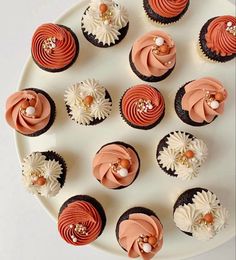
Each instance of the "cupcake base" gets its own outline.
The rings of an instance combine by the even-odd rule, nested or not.
[[[105,212],[101,204],[95,199],[87,195],[77,195],[70,198],[66,201],[64,202],[59,211],[58,218],[60,215],[67,206],[69,204],[78,201],[84,201],[90,203],[99,213],[102,221],[102,225],[101,230],[99,234],[99,236],[101,235],[105,227],[106,223],[106,217]]]
[[[169,18],[161,16],[153,11],[153,10],[150,5],[148,0],[143,0],[143,5],[145,12],[148,17],[148,18],[157,23],[163,24],[167,25],[168,24],[174,23],[181,19],[184,15],[188,9],[190,3],[189,0],[186,6],[182,12],[178,15],[174,17]]]
[[[211,122],[209,123],[205,121],[201,123],[195,122],[189,117],[189,112],[185,110],[182,109],[182,99],[185,93],[185,86],[191,82],[192,81],[188,82],[178,90],[178,91],[175,98],[175,109],[176,113],[181,120],[185,123],[192,126],[198,127],[207,125],[211,123]],[[218,117],[216,115],[212,122]]]
[[[131,49],[129,56],[129,60],[130,66],[133,72],[142,80],[148,82],[158,82],[163,80],[169,76],[174,69],[175,68],[175,64],[173,68],[169,69],[166,73],[161,76],[157,77],[158,76],[151,76],[149,77],[141,74],[136,68],[132,60],[132,51]]]
[[[64,160],[59,154],[53,151],[49,151],[45,152],[42,152],[40,153],[46,157],[46,160],[56,160],[62,167],[62,173],[58,179],[57,180],[60,184],[61,188],[63,187],[65,182],[67,170],[66,162]]]
[[[89,123],[91,124],[85,125],[83,126],[93,126],[98,124],[104,121],[106,118],[102,119],[94,119],[94,120]],[[70,118],[74,121],[75,121],[70,114],[71,110],[70,106],[65,103],[67,112]],[[108,91],[106,89],[105,94],[105,99],[109,99],[110,102],[112,102],[112,99]],[[81,123],[80,125],[82,125]]]
[[[65,29],[70,32],[75,42],[76,46],[76,52],[74,57],[70,63],[64,67],[60,68],[52,69],[53,68],[48,68],[44,67],[37,62],[34,58],[32,54],[32,57],[34,61],[37,65],[37,66],[43,70],[47,71],[48,72],[54,73],[59,72],[61,72],[67,69],[74,64],[79,54],[80,47],[78,39],[74,32],[69,28],[63,25],[57,24],[59,26]]]
[[[125,148],[129,148],[134,151],[134,152],[136,155],[138,159],[139,166],[135,177],[134,179],[129,185],[125,186],[121,186],[113,189],[114,190],[118,190],[123,189],[128,187],[135,181],[139,174],[140,170],[140,159],[138,154],[134,148],[135,147],[133,147],[130,145],[126,143],[120,141],[116,141],[114,142],[108,143],[104,145],[100,148],[96,154],[98,154],[102,148],[107,147],[105,146],[113,144],[120,145],[121,145],[125,147]],[[99,183],[101,183],[100,180],[97,179]]]
[[[162,148],[166,148],[168,147],[167,143],[168,139],[169,136],[170,138],[170,134],[172,134],[175,132],[171,132],[171,133],[167,135],[163,138],[160,141],[157,147],[156,153],[156,157],[158,164],[163,171],[167,174],[173,177],[177,177],[179,175],[175,174],[175,171],[173,171],[170,169],[168,170],[160,164],[160,161],[158,159],[159,156],[161,151],[164,149]],[[185,133],[189,135],[189,137],[193,139],[194,137],[194,136],[188,133]],[[182,131],[181,133],[183,133]]]
[[[223,63],[231,60],[235,58],[236,56],[236,54],[233,54],[229,56],[223,56],[219,55],[215,52],[210,50],[207,46],[207,44],[205,36],[207,33],[208,27],[211,22],[218,17],[214,17],[206,22],[203,26],[200,32],[199,39],[199,43],[200,49],[205,57],[213,61],[215,61]]]
[[[24,134],[19,132],[19,133],[29,137],[36,137],[41,135],[47,131],[48,131],[50,127],[51,127],[55,120],[56,116],[56,107],[54,102],[50,96],[44,91],[40,89],[32,88],[28,88],[23,90],[30,90],[34,91],[38,94],[39,93],[45,96],[49,102],[50,103],[51,113],[49,121],[47,125],[42,129],[31,134]]]

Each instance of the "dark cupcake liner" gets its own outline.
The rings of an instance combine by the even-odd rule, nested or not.
[[[57,177],[57,180],[60,184],[61,188],[63,187],[65,182],[67,171],[67,166],[65,161],[62,156],[57,153],[53,151],[48,151],[46,152],[42,152],[40,153],[46,157],[46,160],[56,160],[62,167],[62,173],[58,179]]]
[[[192,204],[193,202],[194,195],[195,195],[199,192],[205,191],[206,193],[208,190],[208,189],[197,187],[199,188],[194,188],[187,190],[180,195],[177,199],[173,207],[173,216],[174,214],[176,209],[180,206],[184,206],[186,203],[186,205],[190,203]],[[180,230],[187,235],[192,236],[192,234],[191,232],[187,232]]]
[[[170,137],[170,135],[174,133],[174,132],[171,132],[171,133],[162,138],[159,143],[157,147],[156,153],[156,157],[158,164],[163,171],[167,174],[173,177],[177,177],[179,175],[175,174],[175,171],[173,171],[170,169],[168,170],[164,167],[163,166],[158,159],[159,156],[161,151],[163,151],[163,148],[167,148],[168,147],[167,140],[168,142],[168,137]],[[175,131],[175,132],[179,132],[188,134],[189,136],[189,138],[195,139],[195,137],[191,134],[186,132],[180,131]]]
[[[209,123],[205,121],[201,123],[195,122],[189,117],[189,112],[185,110],[182,109],[182,99],[185,93],[185,86],[191,82],[193,82],[191,81],[189,82],[188,82],[179,89],[176,95],[175,100],[175,109],[176,113],[181,120],[185,123],[192,126],[198,127],[207,125],[214,121],[217,117],[217,116]]]
[[[106,44],[105,45],[101,42],[98,41],[98,39],[96,39],[96,35],[91,34],[87,34],[89,33],[84,31],[86,30],[82,27],[83,20],[83,16],[81,22],[81,27],[84,37],[92,44],[97,47],[104,48],[108,48],[116,45],[122,41],[125,37],[128,31],[129,27],[129,23],[127,23],[127,25],[119,30],[117,31],[120,33],[119,38],[118,40],[115,40],[115,43],[111,43],[110,45]],[[85,10],[84,15],[85,15],[87,11],[88,9],[89,11],[89,7]]]
[[[136,75],[137,76],[142,80],[148,82],[158,82],[163,80],[169,76],[174,69],[175,67],[175,65],[164,74],[163,75],[158,77],[156,76],[150,76],[150,77],[143,75],[136,69],[135,65],[132,60],[132,48],[129,55],[129,60],[130,66],[132,70]]]
[[[150,5],[148,0],[143,0],[143,5],[145,12],[150,19],[155,22],[167,25],[168,24],[174,23],[181,19],[184,15],[188,9],[190,2],[189,0],[186,6],[182,12],[178,15],[174,17],[169,18],[161,16],[153,11],[153,10]]]
[[[54,122],[56,117],[56,107],[54,102],[52,98],[44,91],[40,89],[34,88],[33,88],[22,89],[24,90],[30,90],[34,91],[38,94],[39,93],[45,96],[49,102],[50,104],[51,112],[49,121],[47,125],[42,129],[31,134],[24,134],[18,131],[21,134],[30,137],[36,137],[41,135],[46,132],[47,132]]]
[[[81,124],[79,125],[86,126],[93,126],[103,122],[106,118],[107,119],[107,117],[103,119],[101,119],[99,120],[98,118],[93,120],[94,121],[90,121],[90,124],[86,125]],[[74,120],[70,114],[71,110],[72,111],[69,105],[66,104],[66,103],[65,101],[66,109],[68,114],[70,118],[78,124],[80,124]],[[105,94],[105,99],[109,99],[110,102],[112,102],[112,99],[108,91],[106,89]]]
[[[129,215],[139,213],[145,214],[149,216],[154,216],[161,222],[157,215],[151,210],[143,207],[133,207],[124,212],[118,220],[117,223],[115,233],[116,231],[116,237],[119,244],[119,227],[122,221],[127,220],[129,219]],[[124,251],[125,250],[127,253],[127,250],[120,245]]]
[[[92,204],[93,207],[96,208],[96,209],[100,215],[102,221],[102,225],[101,230],[98,236],[99,237],[102,233],[105,227],[106,223],[106,215],[104,210],[101,204],[94,198],[90,196],[86,195],[77,195],[70,198],[63,203],[59,211],[58,218],[66,207],[70,204],[77,201],[84,201],[89,203]]]
[[[199,43],[200,49],[202,52],[206,57],[207,58],[213,61],[215,61],[223,63],[231,60],[235,58],[236,56],[236,54],[233,54],[229,56],[222,56],[218,54],[214,51],[210,50],[207,46],[207,44],[205,36],[207,33],[208,27],[211,22],[218,17],[214,17],[214,18],[209,19],[203,26],[200,32],[199,39]]]
[[[123,189],[128,187],[132,184],[134,183],[134,182],[137,178],[140,172],[140,158],[137,152],[134,147],[126,143],[119,141],[114,141],[116,142],[111,142],[104,145],[100,148],[96,154],[98,154],[102,148],[106,147],[108,145],[115,144],[124,146],[125,148],[129,148],[133,150],[135,153],[138,159],[139,166],[134,179],[129,185],[125,186],[121,186],[113,189],[114,190],[118,190]],[[101,183],[100,180],[97,179],[98,182]]]
[[[79,54],[80,47],[78,38],[77,37],[75,33],[69,28],[63,25],[57,24],[59,26],[65,29],[69,32],[70,32],[75,42],[76,46],[76,52],[74,57],[70,63],[64,67],[55,69],[49,68],[44,67],[38,63],[36,59],[35,60],[32,54],[32,58],[37,65],[37,66],[43,70],[48,72],[55,73],[64,71],[70,67],[74,64]]]
[[[122,111],[122,103],[123,97],[124,97],[126,93],[130,88],[126,90],[122,96],[120,100],[119,106],[120,114],[123,120],[130,126],[136,129],[145,130],[149,130],[153,128],[159,124],[162,120],[164,118],[165,112],[165,108],[163,112],[163,113],[159,119],[158,117],[158,120],[152,124],[148,126],[138,126],[129,121],[126,118]],[[154,89],[159,93],[162,95],[156,88],[152,87]]]

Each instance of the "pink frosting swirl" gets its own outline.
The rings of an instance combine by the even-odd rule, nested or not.
[[[50,24],[44,24],[39,27],[35,32],[32,39],[32,45],[31,49],[32,55],[34,59],[38,64],[44,68],[53,69],[60,69],[65,67],[71,63],[74,58],[76,54],[76,44],[74,39],[71,33],[67,30],[61,26],[49,23]],[[45,51],[43,47],[47,39],[53,38],[54,36],[56,40],[55,47],[49,52]]]
[[[132,61],[137,69],[142,75],[150,77],[150,76],[154,76],[158,77],[163,75],[169,70],[175,66],[176,60],[176,48],[174,43],[170,36],[164,32],[156,30],[146,34],[137,40],[134,44],[132,50]],[[155,45],[154,38],[159,37],[163,38],[165,42],[170,49],[168,53],[161,55],[157,54],[152,50]]]
[[[102,227],[102,221],[100,216],[98,212],[92,204],[88,202],[82,201],[76,201],[67,205],[67,207],[63,210],[58,219],[58,230],[62,238],[68,243],[76,246],[80,246],[88,244],[94,241],[99,235],[101,231]],[[85,230],[84,234],[75,230],[77,224],[84,226]]]
[[[224,56],[228,56],[234,54],[236,54],[236,38],[233,34],[226,30],[228,21],[232,23],[232,26],[236,26],[236,18],[232,16],[228,15],[224,16],[220,16],[214,19],[210,23],[208,27],[207,32],[205,36],[207,45],[208,48],[215,52],[219,55]]]
[[[185,8],[189,1],[190,0],[148,0],[149,2],[150,7],[151,5],[152,10],[158,14],[163,17],[170,18],[178,16]]]
[[[162,248],[163,242],[163,228],[160,222],[157,217],[153,216],[149,216],[145,214],[139,213],[129,214],[129,219],[125,220],[120,223],[119,232],[119,242],[122,247],[128,252],[128,256],[134,258],[141,256],[144,260],[148,260],[154,257],[155,254]],[[149,237],[153,237],[156,239],[156,243],[154,244],[150,253],[143,252],[138,243],[138,238],[142,235]]]
[[[155,123],[163,114],[165,109],[165,105],[163,95],[154,88],[148,85],[142,84],[133,87],[127,90],[122,99],[122,105],[121,103],[122,112],[125,118],[134,125],[139,126],[149,126]],[[137,104],[140,99],[146,101],[150,101],[152,105],[152,109],[148,109],[147,111],[140,112]]]
[[[50,104],[48,100],[44,95],[40,93],[36,93],[35,91],[31,90],[23,90],[15,93],[8,98],[6,104],[6,119],[9,125],[16,130],[21,133],[27,135],[32,134],[46,127],[50,120],[51,108]],[[35,112],[33,116],[28,116],[24,111],[23,107],[25,107],[25,102],[31,102],[34,101],[33,105]]]
[[[103,147],[96,155],[93,161],[93,174],[102,184],[108,188],[113,189],[120,187],[124,187],[130,185],[134,180],[138,171],[139,167],[139,160],[135,152],[131,148],[127,148],[122,145],[113,143],[115,144],[110,144]],[[118,172],[113,170],[111,166],[122,160],[128,160],[130,164],[128,171],[128,175],[126,177],[122,177]]]
[[[227,97],[227,92],[219,81],[213,78],[208,77],[202,78],[198,80],[193,81],[189,83],[185,86],[185,93],[182,99],[182,106],[183,110],[189,111],[189,117],[195,122],[201,123],[205,121],[209,123],[217,116],[224,112],[224,107],[225,101]],[[223,100],[219,101],[219,107],[216,109],[214,109],[208,104],[207,91],[209,96],[213,96],[217,93],[219,93],[223,96]]]

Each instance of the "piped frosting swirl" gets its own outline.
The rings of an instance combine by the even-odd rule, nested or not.
[[[139,72],[143,75],[149,77],[154,76],[158,77],[164,75],[166,72],[174,67],[176,62],[176,49],[175,45],[173,41],[169,35],[162,31],[157,30],[148,33],[139,38],[134,44],[132,48],[131,55],[132,61]]]
[[[96,240],[100,233],[102,229],[102,221],[100,216],[97,210],[91,203],[84,201],[75,201],[68,204],[66,208],[64,208],[58,218],[58,230],[61,236],[66,242],[75,246],[80,246],[88,244]]]
[[[149,126],[155,123],[164,113],[165,107],[164,99],[160,92],[156,89],[148,85],[142,84],[133,87],[127,90],[122,98],[121,105],[122,112],[125,118],[131,123],[136,126],[144,127]]]
[[[50,23],[44,24],[38,27],[33,36],[31,50],[33,58],[39,66],[48,69],[54,70],[61,69],[69,65],[73,60],[77,52],[76,42],[71,33],[65,27]]]
[[[187,5],[189,1],[190,0],[152,0],[148,0],[149,4],[154,12],[158,14],[163,17],[170,18],[178,16],[184,10]]]
[[[236,19],[234,16],[226,15],[224,16],[220,16],[213,19],[208,26],[206,35],[205,36],[207,46],[211,51],[216,52],[217,55],[226,56],[235,55],[236,53]]]
[[[215,79],[210,77],[205,77],[207,78],[202,78],[198,80],[193,81],[189,83],[184,87],[185,93],[182,99],[182,109],[188,111],[190,119],[195,122],[201,123],[205,121],[209,123],[213,121],[216,116],[223,114],[225,101],[227,97],[227,92],[224,88],[221,82]]]
[[[131,184],[134,180],[138,171],[139,167],[139,160],[136,154],[133,149],[127,148],[123,145],[114,143],[115,144],[109,144],[100,149],[98,153],[95,156],[93,162],[93,174],[102,184],[108,188],[113,189],[127,186]],[[122,166],[122,162],[125,162],[125,165]]]

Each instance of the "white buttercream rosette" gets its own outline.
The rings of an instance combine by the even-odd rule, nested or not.
[[[183,180],[190,180],[193,178],[198,176],[200,168],[202,164],[206,159],[208,154],[208,150],[206,144],[201,140],[194,137],[187,133],[179,131],[177,131],[169,134],[166,141],[167,146],[162,148],[158,155],[157,159],[160,165],[168,171],[172,171],[177,177]],[[193,156],[191,158],[187,158],[185,155],[188,151],[192,152]]]
[[[176,208],[174,214],[174,221],[177,227],[182,231],[190,233],[193,237],[199,240],[206,241],[213,238],[218,232],[225,228],[229,215],[228,211],[220,205],[220,201],[217,199],[216,195],[209,191],[202,190],[201,192],[197,192],[192,199],[193,203],[185,204]]]

